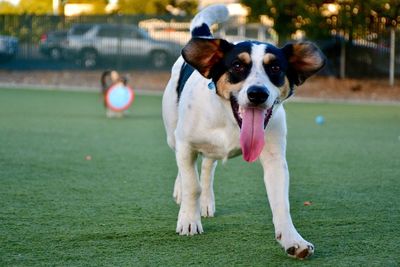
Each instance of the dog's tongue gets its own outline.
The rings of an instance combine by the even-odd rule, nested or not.
[[[240,142],[242,150],[244,160],[250,162],[254,162],[259,156],[264,146],[264,129],[265,111],[261,109],[251,108],[246,108],[242,117],[242,124],[240,138]]]

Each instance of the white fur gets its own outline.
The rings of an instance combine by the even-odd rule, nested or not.
[[[180,207],[176,230],[181,235],[192,235],[203,232],[200,216],[211,217],[215,215],[215,205],[213,188],[214,172],[218,160],[224,160],[240,154],[241,150],[239,141],[240,129],[233,115],[230,102],[217,95],[215,91],[207,88],[209,81],[195,71],[188,80],[182,93],[178,105],[176,88],[180,69],[184,61],[180,57],[172,68],[171,79],[166,87],[162,103],[163,118],[167,134],[167,140],[170,147],[175,151],[178,168],[178,173],[175,183],[174,196]],[[302,238],[296,230],[291,220],[288,195],[289,189],[289,174],[286,159],[286,118],[284,109],[282,105],[276,105],[271,119],[265,131],[266,144],[260,156],[260,161],[264,170],[264,179],[273,216],[273,221],[275,228],[275,235],[278,241],[286,250],[290,248],[295,251],[295,256],[306,250],[309,256],[313,253],[313,246]],[[268,109],[279,96],[279,89],[271,83],[262,66],[262,60],[266,45],[254,45],[252,51],[253,67],[241,90],[237,93],[238,103],[243,107],[249,104],[246,91],[251,85],[265,85],[270,91],[270,95],[265,105]],[[200,179],[198,174],[196,161],[199,154],[203,158]]]

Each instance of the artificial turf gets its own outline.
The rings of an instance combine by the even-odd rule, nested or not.
[[[315,255],[309,260],[299,261],[288,258],[274,239],[274,232],[259,164],[245,163],[240,157],[219,165],[216,172],[215,188],[217,212],[215,218],[201,220],[206,233],[192,237],[183,237],[175,234],[178,206],[173,202],[172,192],[176,170],[173,152],[167,147],[161,116],[161,96],[137,96],[128,116],[122,119],[107,119],[98,95],[92,93],[1,89],[0,94],[0,266],[294,266],[399,266],[400,230],[399,180],[400,176],[400,106],[370,105],[291,103],[286,104],[288,123],[288,160],[291,177],[290,195],[292,215],[299,232],[316,246]],[[327,121],[322,125],[316,125],[313,118],[322,114]],[[305,200],[312,203],[308,206],[304,205]]]

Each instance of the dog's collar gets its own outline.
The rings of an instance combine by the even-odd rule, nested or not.
[[[215,90],[216,89],[216,85],[215,85],[214,81],[210,81],[208,84],[208,88],[211,90]]]

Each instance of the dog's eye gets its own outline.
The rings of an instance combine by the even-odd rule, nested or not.
[[[279,73],[281,69],[280,70],[280,66],[276,65],[272,65],[270,68],[272,73]]]
[[[242,62],[238,61],[234,61],[232,64],[232,71],[238,73],[240,73],[244,71],[245,70],[245,66]]]

